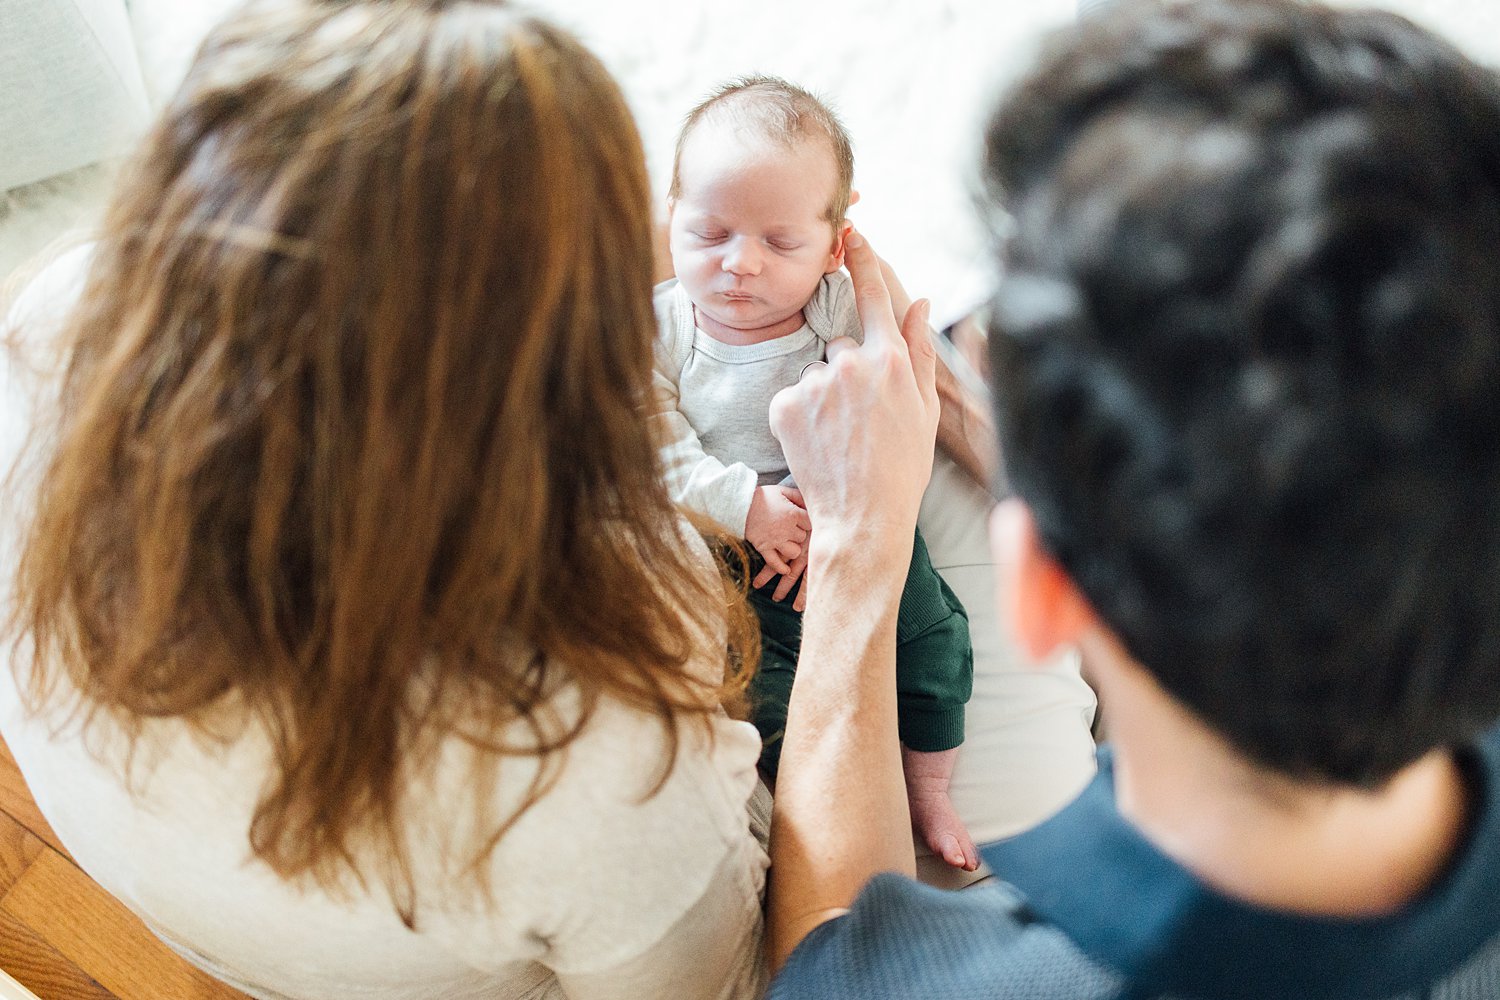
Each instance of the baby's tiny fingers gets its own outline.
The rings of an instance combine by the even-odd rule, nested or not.
[[[784,601],[790,594],[798,582],[804,570],[806,563],[805,559],[799,558],[792,563],[791,572],[783,577],[773,593],[773,599],[778,602]]]

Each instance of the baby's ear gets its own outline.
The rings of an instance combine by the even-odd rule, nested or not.
[[[653,281],[659,283],[674,276],[675,271],[671,253],[671,225],[676,199],[669,196],[666,200],[666,215],[653,222]]]
[[[846,248],[846,240],[853,227],[851,223],[846,218],[836,233],[828,264],[825,268],[825,273],[832,273],[843,266]]]

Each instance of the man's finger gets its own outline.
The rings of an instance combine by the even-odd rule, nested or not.
[[[882,275],[892,302],[894,313],[903,323],[913,303],[909,294],[887,261],[877,256]]]
[[[930,407],[936,397],[926,391],[927,382],[923,367],[930,356],[934,372],[934,386],[937,361],[936,352],[930,340],[935,334],[930,325],[930,302],[925,300],[914,303],[890,265],[882,258],[877,258],[896,316],[901,317],[902,333],[913,361],[914,373],[923,392],[924,399]]]
[[[862,234],[854,229],[846,240],[846,265],[854,285],[856,304],[863,330],[864,344],[883,344],[893,347],[904,342],[893,323],[894,312],[889,292],[880,268],[880,261]]]
[[[937,415],[939,404],[936,380],[937,354],[931,340],[932,335],[929,322],[930,310],[930,300],[923,299],[914,304],[907,312],[901,328],[902,337],[906,344],[911,361],[913,374],[930,415]]]
[[[831,363],[841,354],[847,350],[858,349],[859,343],[850,337],[839,337],[829,342],[825,351],[827,359]]]
[[[764,586],[777,576],[776,571],[768,565],[765,565],[752,580],[752,588],[757,590]]]

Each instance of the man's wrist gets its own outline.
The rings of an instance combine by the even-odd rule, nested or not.
[[[847,577],[863,591],[881,587],[892,588],[899,597],[912,557],[914,530],[898,531],[887,527],[865,524],[820,525],[812,534],[809,549],[809,570],[815,579],[831,584],[836,580]]]

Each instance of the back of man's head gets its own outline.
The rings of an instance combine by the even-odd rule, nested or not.
[[[1496,76],[1397,16],[1369,11],[1338,11],[1284,0],[1205,0],[1182,3],[1126,3],[1063,37],[997,112],[987,135],[985,177],[1008,230],[992,339],[1008,478],[1034,511],[1043,541],[1128,649],[1173,694],[1258,763],[1303,779],[1374,785],[1434,747],[1464,741],[1500,717],[1500,91]]]

